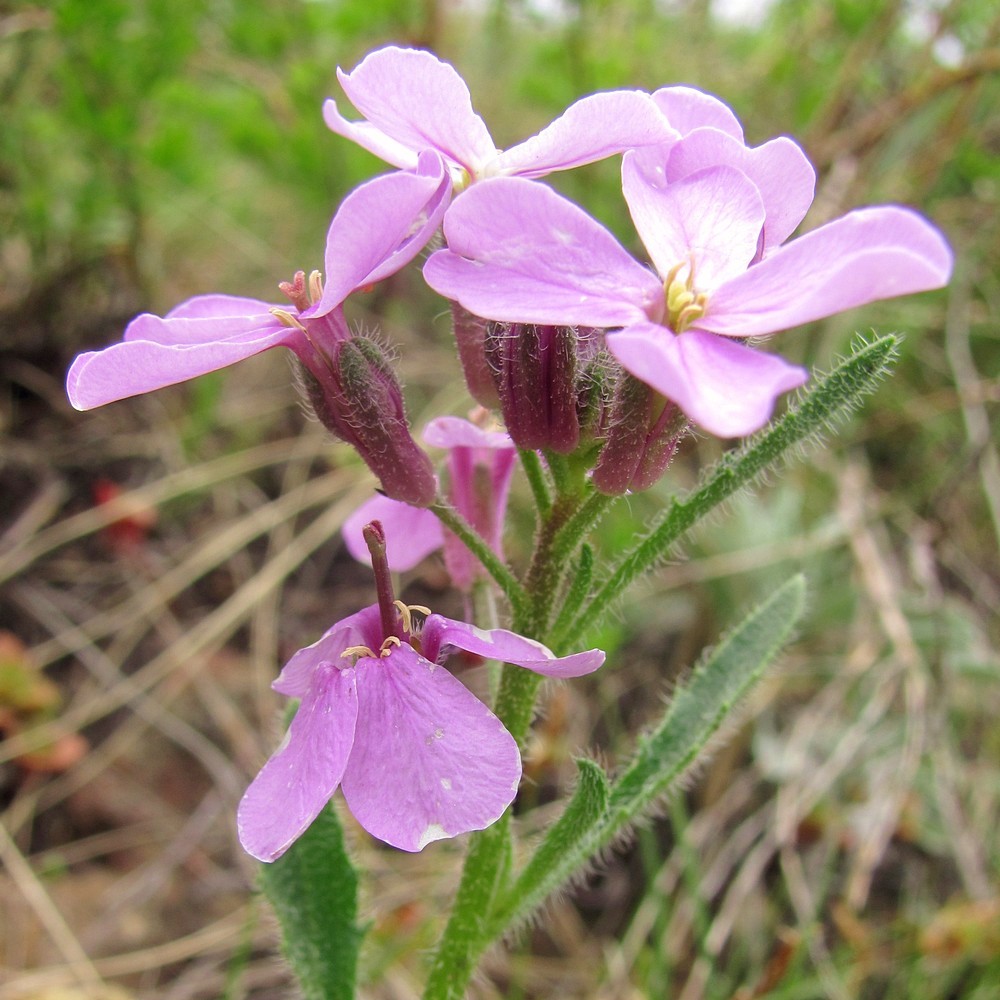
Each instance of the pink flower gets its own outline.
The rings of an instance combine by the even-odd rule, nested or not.
[[[385,636],[377,604],[335,624],[318,642],[294,654],[272,686],[283,695],[302,700],[283,743],[264,766],[243,797],[238,810],[239,837],[246,851],[262,861],[274,861],[307,829],[340,785],[349,809],[370,834],[404,851],[419,851],[430,842],[486,827],[496,821],[514,798],[522,771],[518,746],[496,716],[440,664],[452,647],[517,665],[551,677],[577,677],[598,669],[605,657],[599,649],[558,658],[544,645],[502,629],[484,630],[431,613],[420,630],[413,626],[410,610],[397,603],[399,624],[392,635]]]
[[[389,276],[412,260],[439,226],[451,190],[442,159],[431,151],[421,156],[414,170],[377,177],[349,193],[328,228],[325,258],[325,286],[317,270],[306,283],[304,272],[280,286],[292,303],[280,306],[249,298],[209,294],[188,300],[163,317],[143,313],[129,324],[122,343],[77,357],[67,376],[67,390],[72,405],[86,409],[190,379],[279,346],[291,349],[303,365],[303,383],[314,411],[328,429],[355,447],[392,497],[425,506],[433,502],[437,487],[429,461],[410,436],[399,382],[377,343],[350,333],[342,307],[350,293]]]
[[[509,436],[503,432],[484,429],[467,420],[446,415],[430,421],[422,435],[426,444],[447,450],[448,500],[490,545],[498,555],[502,555],[502,530],[516,450]],[[376,496],[362,504],[344,523],[343,534],[348,550],[355,559],[367,563],[371,558],[363,534],[363,526],[376,519],[386,527],[388,565],[395,571],[404,571],[412,568],[430,553],[444,546],[446,567],[455,585],[466,592],[482,571],[477,561],[458,538],[444,529],[436,516],[425,508],[419,508],[382,496]]]
[[[449,249],[434,253],[423,270],[429,284],[473,313],[499,321],[604,327],[609,350],[628,371],[677,404],[696,424],[721,437],[743,436],[766,423],[780,394],[806,382],[806,371],[742,344],[743,339],[773,333],[879,299],[942,286],[950,275],[952,255],[942,235],[916,212],[895,205],[860,209],[777,248],[765,233],[769,209],[776,204],[784,156],[767,157],[749,168],[759,182],[731,163],[705,165],[709,155],[698,144],[714,139],[694,132],[671,148],[664,173],[651,172],[652,150],[626,154],[623,163],[623,193],[657,273],[634,260],[610,233],[581,209],[544,186],[510,178],[496,178],[474,186],[447,212],[444,227]],[[696,161],[691,172],[670,166],[689,155]],[[796,211],[774,224],[778,234],[791,225]],[[755,155],[727,148],[726,156],[739,158]]]
[[[648,94],[637,91],[616,91],[593,94],[579,100],[540,133],[507,150],[498,150],[484,122],[473,110],[469,89],[453,67],[427,51],[390,46],[370,52],[352,72],[336,71],[344,92],[366,120],[352,122],[342,117],[333,99],[325,101],[324,117],[331,130],[351,140],[387,162],[403,168],[412,168],[420,151],[434,149],[447,161],[457,187],[488,176],[511,175],[533,178],[603,159],[632,148],[666,141],[676,136]]]
[[[380,176],[358,187],[345,198],[328,229],[325,257],[325,286],[310,282],[311,298],[301,284],[286,286],[297,297],[294,309],[249,298],[215,294],[195,297],[174,308],[164,318],[144,313],[129,323],[121,343],[76,357],[67,376],[67,392],[74,407],[83,410],[171,385],[227,366],[277,346],[291,348],[307,365],[316,353],[329,353],[333,344],[350,336],[340,308],[350,293],[393,274],[416,256],[439,226],[445,208],[448,186],[441,158],[431,152],[413,163],[415,170]]]

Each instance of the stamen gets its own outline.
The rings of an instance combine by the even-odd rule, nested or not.
[[[401,647],[402,643],[398,636],[391,635],[384,640],[380,649],[379,656],[382,658],[389,656],[392,650],[392,647]]]
[[[322,297],[323,292],[322,275],[320,271],[314,269],[309,276],[309,295],[310,303],[314,304],[319,301]]]
[[[696,283],[696,265],[694,253],[690,251],[688,260],[689,272],[686,284],[689,289],[693,289]]]
[[[349,657],[353,656],[357,658],[375,658],[376,654],[368,647],[363,645],[349,646],[341,653],[341,657]]]
[[[412,634],[413,630],[412,615],[412,611],[418,611],[425,615],[430,615],[432,611],[428,608],[420,605],[407,605],[402,601],[397,599],[393,603],[398,610],[402,619],[403,631],[408,634]]]
[[[268,311],[273,315],[286,327],[300,330],[306,332],[303,324],[294,316],[286,310],[277,307],[273,307]]]
[[[696,263],[694,254],[690,253],[687,261],[679,263],[670,269],[664,283],[667,305],[669,325],[676,334],[682,333],[690,324],[704,315],[708,304],[708,295],[703,292],[697,292],[695,288],[696,276]],[[681,281],[680,275],[685,266],[688,271],[687,276]]]
[[[669,271],[664,280],[664,286],[669,289],[674,283],[679,274],[681,269],[685,266],[685,262],[680,262],[672,267]]]

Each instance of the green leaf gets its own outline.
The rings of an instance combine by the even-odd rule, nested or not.
[[[328,805],[308,829],[282,857],[262,869],[260,883],[280,921],[284,953],[300,982],[305,1000],[353,1000],[355,993],[356,967],[362,932],[357,925],[357,875],[345,851],[342,828],[332,805]]]
[[[672,790],[720,729],[733,710],[763,675],[790,637],[804,610],[805,600],[805,579],[798,574],[782,586],[766,601],[755,609],[712,650],[706,655],[685,684],[676,691],[661,722],[642,741],[634,757],[612,788],[609,817],[602,833],[605,840],[626,824],[646,812],[655,800]]]
[[[641,742],[630,763],[608,791],[601,769],[591,762],[581,762],[581,781],[570,806],[549,831],[537,852],[517,880],[491,926],[495,938],[501,935],[515,922],[525,919],[544,902],[545,897],[570,878],[625,828],[651,810],[657,800],[675,789],[788,641],[805,608],[805,580],[798,574],[747,615],[695,668],[686,683],[676,690],[660,723]],[[573,836],[573,822],[580,821],[580,830]],[[526,894],[523,900],[516,899],[518,892]]]
[[[602,768],[594,761],[583,758],[576,761],[579,774],[579,780],[573,796],[561,816],[548,830],[536,851],[500,904],[494,919],[498,927],[507,928],[538,908],[552,892],[569,879],[578,865],[576,848],[584,842],[607,813],[610,790],[607,778]]]

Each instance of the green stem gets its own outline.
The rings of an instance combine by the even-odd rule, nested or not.
[[[506,596],[515,614],[522,613],[529,597],[520,583],[497,554],[456,509],[441,498],[429,509],[437,516],[444,526],[454,533],[466,546],[480,562]]]
[[[552,543],[551,556],[553,563],[561,565],[568,561],[574,554],[585,536],[592,530],[603,515],[620,498],[594,492],[587,499],[557,531]]]
[[[504,889],[511,859],[510,810],[496,824],[472,835],[455,903],[434,958],[424,994],[424,1000],[461,1000],[480,956],[492,942],[494,926],[493,908],[499,892]],[[543,678],[523,668],[508,664],[504,666],[495,712],[519,744],[523,744],[532,719],[536,695]]]
[[[499,884],[505,858],[509,859],[509,810],[496,824],[472,835],[466,860],[452,913],[434,958],[423,996],[425,1000],[461,1000],[480,956],[490,942],[489,919]]]
[[[545,472],[538,452],[525,449],[519,449],[518,454],[532,493],[540,519],[548,516],[552,503]]]
[[[579,495],[562,493],[557,496],[547,517],[542,520],[535,541],[533,555],[525,577],[525,589],[528,598],[522,615],[514,614],[513,631],[543,640],[551,617],[552,610],[565,569],[565,561],[572,552],[566,553],[561,560],[556,558],[555,546],[563,531],[580,511],[582,499]]]
[[[492,941],[493,909],[499,888],[503,888],[511,854],[509,811],[496,825],[472,835],[455,904],[437,950],[424,994],[425,1000],[460,1000],[481,954]],[[513,601],[513,630],[533,638],[543,635],[564,567],[553,562],[552,547],[561,530],[581,507],[582,497],[577,493],[570,495],[562,493],[557,496],[547,512],[541,514],[533,557],[517,602]],[[506,664],[503,668],[494,711],[519,745],[523,744],[532,720],[536,697],[543,677],[517,666]]]

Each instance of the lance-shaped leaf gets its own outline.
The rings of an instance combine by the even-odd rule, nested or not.
[[[495,913],[492,926],[495,937],[531,916],[551,893],[573,878],[600,851],[628,826],[649,813],[659,800],[674,792],[789,640],[805,608],[805,580],[798,574],[757,607],[701,660],[686,683],[676,690],[661,721],[642,740],[630,762],[608,791],[604,774],[593,762],[579,762],[581,773],[577,791],[563,815],[553,825]]]
[[[675,788],[678,780],[688,771],[783,648],[805,609],[805,578],[798,574],[782,586],[766,601],[757,607],[702,660],[686,683],[676,691],[661,722],[642,741],[634,757],[612,787],[609,818],[601,831],[605,842],[627,824],[645,813],[658,799]]]
[[[897,356],[898,338],[890,334],[856,346],[852,354],[829,373],[817,376],[812,383],[777,421],[726,455],[702,476],[699,486],[685,498],[673,498],[642,539],[612,567],[599,575],[605,581],[568,623],[550,638],[558,649],[568,636],[577,639],[591,621],[600,621],[631,583],[661,562],[700,520],[743,488],[749,487],[802,453],[802,446],[816,441],[852,413],[886,376]]]
[[[287,958],[300,983],[305,1000],[354,1000],[357,957],[363,932],[357,925],[357,876],[344,848],[342,829],[332,806],[328,806],[283,856],[261,869],[261,887],[274,908],[281,926],[283,947]]]
[[[607,817],[610,787],[603,769],[594,761],[585,758],[576,760],[579,776],[574,794],[560,817],[549,829],[528,863],[499,905],[494,919],[499,926],[505,928],[520,915],[527,916],[543,904],[546,898],[572,876],[574,869],[567,869],[565,861],[579,859],[579,850],[592,842],[594,832]]]

